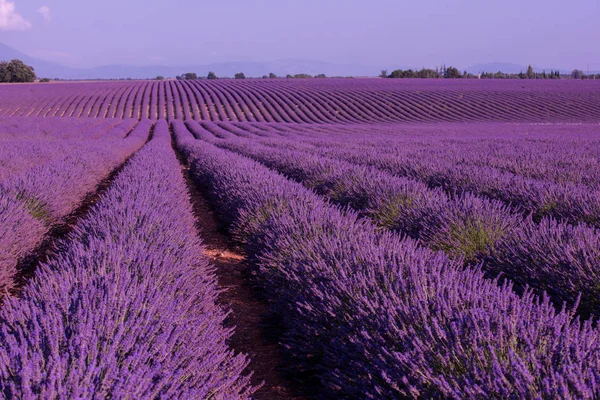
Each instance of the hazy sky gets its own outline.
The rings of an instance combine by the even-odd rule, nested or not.
[[[118,63],[179,65],[231,61],[268,61],[293,58],[386,67],[399,66],[433,66],[445,63],[464,68],[477,63],[500,61],[546,67],[600,69],[600,0],[457,0],[451,1],[423,0],[296,0],[102,0],[0,0],[0,41],[30,55],[72,66],[84,67]]]

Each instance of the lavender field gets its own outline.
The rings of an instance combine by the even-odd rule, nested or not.
[[[600,399],[600,152],[600,86],[595,80],[521,81],[348,79],[250,79],[86,82],[0,85],[0,397],[25,399],[58,398],[307,399],[311,398],[386,399],[408,398],[463,399]]]

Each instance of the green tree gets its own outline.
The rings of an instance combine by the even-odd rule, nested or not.
[[[583,71],[576,69],[574,69],[571,73],[571,78],[576,79],[584,79],[585,75],[584,75]]]
[[[379,77],[384,78],[388,78],[388,75],[387,70],[381,70]]]
[[[271,79],[277,78],[277,75],[271,72],[268,77]]]
[[[8,62],[4,61],[0,61],[0,83],[3,83],[10,82],[11,77],[10,74],[8,67]]]
[[[163,80],[166,79],[164,78],[166,77],[160,75],[156,77],[155,80],[160,80],[158,81]]]
[[[314,77],[316,78],[326,78],[326,75],[324,74],[319,74]]]
[[[0,82],[34,82],[36,78],[34,68],[25,64],[20,60],[14,59],[9,62],[0,62]]]
[[[535,73],[531,65],[529,65],[526,73],[527,79],[534,79],[536,78]]]
[[[240,73],[236,73],[234,76],[235,79],[244,79],[246,78],[244,73],[242,72],[238,72]]]
[[[438,78],[439,76],[438,71],[432,69],[422,68],[422,69],[416,72],[416,77],[421,78]]]
[[[207,79],[214,80],[212,79],[217,79],[217,77],[215,73],[211,71],[210,71],[207,76]]]
[[[413,71],[410,69],[405,71],[401,69],[399,69],[392,71],[392,73],[388,76],[391,78],[409,78],[413,77]]]
[[[194,80],[198,79],[197,74],[192,72],[187,72],[189,73],[185,73],[176,77],[177,80]]]
[[[462,78],[462,74],[461,73],[457,68],[451,66],[446,68],[445,67],[444,78],[451,79]]]

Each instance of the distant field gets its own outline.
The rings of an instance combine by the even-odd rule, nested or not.
[[[127,398],[256,399],[539,398],[600,399],[600,206],[600,82],[352,79],[141,81],[0,85],[0,398]]]
[[[165,81],[84,82],[52,84],[6,85],[0,89],[0,116],[41,116],[154,119],[189,119],[215,121],[321,123],[414,122],[513,121],[543,122],[562,121],[600,121],[600,82],[596,81],[448,80],[342,79],[275,79],[271,80]]]

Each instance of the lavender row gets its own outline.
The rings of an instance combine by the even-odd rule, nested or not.
[[[594,187],[600,182],[598,158],[599,130],[597,125],[564,126],[533,126],[527,125],[511,126],[503,125],[497,126],[476,125],[455,127],[449,126],[430,128],[431,132],[427,132],[426,136],[415,138],[406,138],[398,132],[396,138],[380,138],[372,134],[369,144],[360,146],[394,156],[419,159],[424,157],[440,159],[447,163],[487,168],[500,172],[506,172],[519,176],[543,181],[548,180],[561,184],[581,184]],[[469,132],[483,130],[485,135],[470,137]],[[404,130],[398,126],[399,131]]]
[[[547,218],[537,225],[530,219],[514,213],[500,202],[479,198],[468,193],[449,197],[440,189],[431,189],[421,182],[394,176],[378,170],[300,151],[277,147],[278,140],[271,141],[271,147],[262,146],[256,142],[237,139],[230,134],[229,140],[218,140],[213,135],[227,137],[228,132],[216,126],[204,123],[205,130],[195,121],[186,124],[195,136],[223,148],[240,153],[280,172],[338,204],[352,207],[363,215],[369,217],[378,225],[418,239],[434,250],[442,250],[454,258],[463,258],[467,262],[479,262],[485,260],[484,270],[494,276],[502,274],[523,286],[527,285],[541,292],[548,291],[556,304],[561,305],[564,300],[572,305],[577,303],[581,294],[581,312],[600,314],[598,282],[600,278],[600,232],[585,226],[572,226]]]
[[[100,141],[90,141],[78,147],[79,152],[69,153],[50,162],[28,169],[25,173],[12,176],[0,183],[0,204],[2,208],[0,216],[0,292],[3,296],[12,288],[17,272],[16,267],[19,259],[31,252],[41,241],[52,225],[58,222],[76,208],[88,193],[93,191],[103,178],[125,161],[127,157],[142,146],[148,137],[151,121],[142,121],[127,138],[122,139],[124,132],[119,127],[107,134],[107,139]],[[131,122],[123,121],[121,125],[125,124],[131,126]]]
[[[108,121],[116,125],[120,121],[116,120],[78,119],[69,120],[60,118],[51,118],[31,117],[19,118],[14,117],[10,118],[0,118],[0,140],[26,139],[45,140],[71,139],[88,130],[104,124]]]
[[[583,129],[579,127],[546,127],[543,134],[536,137],[532,135],[528,137],[524,135],[517,139],[500,139],[486,138],[477,140],[460,140],[459,136],[449,140],[430,139],[425,142],[418,151],[428,151],[431,157],[444,157],[444,161],[473,166],[488,167],[529,178],[540,180],[549,180],[559,183],[568,183],[583,184],[590,187],[596,187],[600,184],[599,137],[600,129],[596,126],[590,126]],[[558,138],[552,137],[555,132],[562,132],[564,137]],[[526,129],[522,128],[523,133],[531,129]],[[496,128],[500,132],[507,130]]]
[[[387,154],[379,148],[368,149],[364,148],[359,152],[352,148],[348,148],[338,141],[325,145],[322,141],[316,150],[318,154],[362,165],[372,166],[399,176],[403,176],[422,181],[433,187],[441,187],[451,193],[464,191],[501,201],[527,213],[532,213],[534,219],[538,221],[547,216],[566,221],[574,224],[582,222],[600,228],[600,192],[594,188],[580,185],[532,179],[488,167],[461,164],[456,161],[448,161],[425,152],[411,156],[406,156],[401,153]]]
[[[596,82],[590,81],[581,82],[565,81],[556,83],[542,82],[487,82],[479,81],[463,82],[444,80],[437,82],[381,80],[373,79],[320,79],[316,80],[266,79],[245,80],[147,81],[121,82],[65,83],[58,85],[23,85],[5,88],[0,95],[0,116],[43,117],[71,117],[155,119],[163,115],[169,119],[223,121],[296,123],[322,124],[331,122],[350,124],[405,122],[477,122],[484,121],[507,122],[523,121],[542,122],[597,122],[600,118],[600,101]]]
[[[130,119],[124,120],[102,121],[87,129],[81,130],[81,124],[74,124],[70,127],[64,127],[61,131],[62,138],[45,139],[41,137],[34,139],[27,138],[27,133],[23,131],[25,138],[16,138],[2,140],[2,148],[0,148],[0,182],[23,173],[32,168],[64,157],[70,154],[81,154],[90,150],[90,146],[99,146],[88,143],[89,141],[98,139],[107,140],[126,137],[138,122]],[[19,129],[27,129],[27,125],[23,126],[19,125]]]
[[[245,128],[251,127],[279,133],[283,130],[310,137],[309,143],[316,146],[338,144],[342,139],[344,148],[375,150],[380,153],[395,155],[400,153],[404,156],[443,158],[454,163],[489,167],[527,177],[536,179],[578,183],[596,187],[600,181],[598,164],[600,131],[598,125],[586,124],[571,125],[559,124],[536,125],[530,124],[475,124],[407,125],[329,126],[324,129],[314,125],[281,126],[261,124],[245,124]]]
[[[419,246],[413,241],[376,228],[353,214],[329,205],[312,192],[255,162],[202,141],[195,140],[180,122],[172,122],[177,144],[191,164],[191,172],[198,183],[207,188],[221,216],[234,236],[243,242],[256,263],[257,283],[262,286],[284,324],[283,345],[296,365],[316,373],[324,384],[323,390],[331,397],[394,398],[401,396],[424,397],[554,397],[563,394],[584,398],[598,396],[600,363],[597,351],[599,333],[589,323],[573,322],[573,312],[557,312],[547,299],[538,302],[528,291],[523,297],[516,296],[509,285],[499,286],[495,280],[486,280],[478,269],[462,268],[458,262]]]
[[[155,127],[153,140],[133,157],[108,190],[62,245],[63,249],[38,269],[34,278],[23,291],[22,298],[8,300],[0,314],[0,393],[7,397],[32,398],[249,398],[255,389],[249,385],[249,377],[241,374],[248,363],[244,356],[234,354],[225,344],[232,332],[222,326],[226,313],[215,304],[218,294],[215,277],[196,232],[189,197],[178,162],[170,145],[168,125],[160,120]]]

